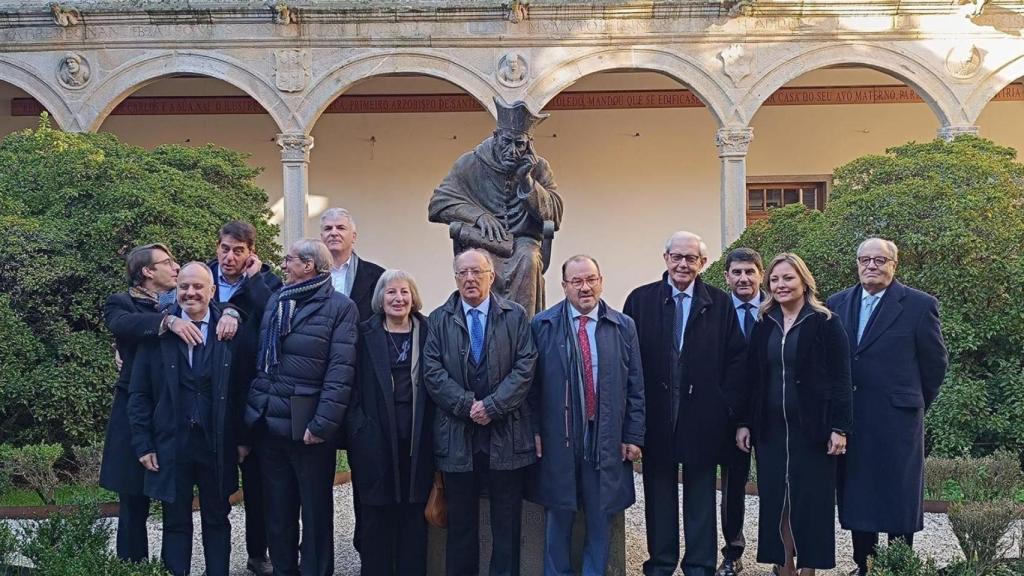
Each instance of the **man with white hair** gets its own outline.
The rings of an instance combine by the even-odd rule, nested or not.
[[[320,237],[330,251],[332,258],[332,264],[330,268],[331,280],[336,291],[350,297],[357,305],[360,320],[366,320],[372,315],[371,302],[373,289],[384,270],[381,266],[360,258],[354,250],[358,234],[354,218],[350,212],[343,208],[334,207],[327,210],[321,215],[320,228]]]
[[[333,480],[336,464],[335,439],[344,422],[355,375],[358,311],[351,299],[335,290],[331,280],[332,255],[325,244],[318,239],[296,240],[284,258],[285,285],[269,299],[261,327],[257,377],[250,388],[245,419],[258,446],[264,482],[270,557],[276,576],[299,576],[298,557],[300,509],[302,524],[302,576],[330,576],[334,571],[333,510]]]
[[[682,463],[683,487],[683,529],[686,547],[682,565],[684,576],[714,576],[717,557],[716,496],[716,466],[725,462],[732,446],[734,431],[726,399],[739,387],[744,376],[745,340],[729,295],[705,283],[699,276],[707,261],[706,248],[698,235],[680,230],[668,238],[663,255],[666,271],[658,281],[636,288],[627,298],[623,311],[635,321],[639,339],[645,386],[646,416],[643,475],[649,560],[642,565],[645,576],[671,576],[679,563],[679,520],[678,473]]]
[[[906,286],[894,279],[899,251],[893,242],[879,238],[868,238],[859,245],[856,260],[860,283],[829,298],[827,306],[838,315],[846,327],[850,343],[853,389],[853,418],[855,429],[839,467],[839,513],[841,526],[852,531],[853,553],[857,567],[852,574],[866,576],[869,556],[874,554],[880,532],[886,532],[890,541],[900,539],[912,546],[914,533],[923,528],[924,416],[937,396],[947,368],[948,358],[941,331],[937,300],[930,295]]]

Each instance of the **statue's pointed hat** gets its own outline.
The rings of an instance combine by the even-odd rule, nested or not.
[[[518,101],[514,102],[510,105],[506,105],[501,98],[495,96],[494,100],[497,112],[497,128],[523,134],[532,134],[533,128],[551,115],[548,114],[534,114],[523,101]]]

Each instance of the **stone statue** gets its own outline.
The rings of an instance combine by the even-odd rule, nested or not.
[[[473,150],[462,155],[434,192],[429,204],[429,221],[448,224],[456,252],[469,248],[483,248],[493,256],[496,269],[495,289],[497,293],[522,305],[531,316],[544,309],[544,273],[549,262],[551,241],[560,224],[563,207],[549,163],[534,152],[532,133],[534,127],[548,116],[533,114],[523,102],[516,102],[509,106],[496,97],[497,130]]]
[[[65,7],[56,2],[51,2],[49,6],[54,23],[58,26],[65,28],[75,26],[79,24],[81,20],[81,14],[75,7]]]
[[[501,58],[499,62],[497,76],[500,83],[509,87],[517,87],[526,83],[528,71],[526,61],[520,54],[514,53],[508,53]]]

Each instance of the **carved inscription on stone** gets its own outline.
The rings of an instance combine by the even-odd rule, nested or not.
[[[514,52],[503,55],[498,63],[497,73],[497,79],[502,85],[513,88],[521,86],[527,82],[529,75],[527,62],[523,56]]]
[[[91,75],[91,70],[88,61],[82,56],[78,54],[68,52],[59,61],[56,74],[59,83],[64,87],[68,89],[75,90],[82,88],[89,82]]]
[[[277,89],[286,92],[299,92],[305,89],[309,76],[310,59],[304,50],[294,49],[284,49],[275,51],[275,61],[274,65]]]

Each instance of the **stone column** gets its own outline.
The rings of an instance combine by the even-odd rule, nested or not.
[[[745,162],[749,144],[753,138],[753,129],[748,127],[727,127],[717,130],[715,143],[718,148],[721,162],[721,231],[722,251],[740,236],[746,225],[746,167]]]
[[[979,127],[971,125],[946,125],[938,129],[938,137],[947,141],[951,141],[957,136],[966,134],[969,135],[977,136],[979,132]]]
[[[277,135],[277,143],[281,149],[281,159],[283,167],[283,200],[282,241],[285,251],[295,241],[305,237],[305,225],[308,214],[308,175],[309,153],[313,146],[313,137],[302,133],[284,133]]]

